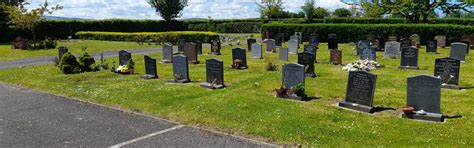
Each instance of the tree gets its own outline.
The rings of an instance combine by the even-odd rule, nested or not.
[[[350,10],[343,8],[339,8],[335,10],[334,15],[334,16],[341,17],[350,17],[352,14]]]
[[[301,7],[301,8],[305,14],[307,19],[307,20],[311,21],[312,20],[314,16],[316,11],[315,4],[315,0],[306,0],[305,4]]]
[[[283,10],[283,4],[282,0],[262,0],[261,3],[257,3],[257,4],[259,7],[260,14],[262,18],[279,18],[280,15]]]
[[[170,21],[181,16],[182,15],[181,13],[183,9],[187,6],[188,2],[188,0],[149,0],[148,3],[154,8],[155,8],[156,13],[160,15],[165,21]]]
[[[330,15],[329,11],[326,9],[321,7],[317,7],[315,10],[314,18],[320,19],[324,19],[323,18]]]
[[[361,5],[362,11],[363,11],[363,15],[364,17],[375,18],[379,18],[384,14],[386,13],[386,10],[381,6],[377,4],[365,2],[364,1]]]

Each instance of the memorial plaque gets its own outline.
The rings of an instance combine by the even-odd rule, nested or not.
[[[232,50],[233,64],[233,68],[240,69],[246,69],[248,68],[247,65],[246,50],[244,49],[239,48],[235,48],[233,49]],[[240,64],[237,64],[236,61],[240,61]]]
[[[341,65],[342,63],[342,51],[337,49],[334,49],[330,50],[330,64],[337,65]]]
[[[220,52],[221,48],[221,44],[220,40],[212,40],[211,47],[211,53],[209,54],[220,55],[222,54]]]
[[[401,48],[410,47],[412,46],[412,41],[409,39],[402,39],[401,42]]]
[[[343,107],[352,109],[371,113],[373,109],[373,103],[376,83],[377,75],[364,71],[351,71],[350,73],[349,71],[349,76],[347,85],[345,101],[340,103],[339,104],[340,107]]]
[[[401,58],[401,64],[400,68],[407,68],[418,69],[418,58],[419,52],[418,48],[411,47],[407,47],[402,49]]]
[[[310,36],[309,37],[309,44],[311,45],[318,46],[319,44],[318,36],[312,35]]]
[[[465,56],[466,58],[468,48],[467,44],[463,43],[455,42],[457,43],[452,43],[451,45],[450,58],[456,59],[461,61],[465,61]]]
[[[182,55],[178,55],[173,57],[173,72],[174,80],[172,80],[172,82],[185,83],[191,82],[190,78],[189,77],[189,69],[188,60],[186,56]]]
[[[59,48],[58,49],[58,61],[62,61],[61,60],[64,54],[68,52],[68,48],[66,47],[61,47]]]
[[[262,52],[262,45],[257,43],[255,43],[251,45],[252,51],[251,50],[252,56],[252,58],[255,59],[263,59]]]
[[[305,67],[302,65],[293,63],[289,63],[282,66],[282,78],[283,86],[287,89],[289,89],[299,84],[305,84]]]
[[[119,51],[119,66],[126,65],[127,65],[128,62],[131,58],[131,53],[128,52],[124,50],[120,50],[122,51]]]
[[[427,75],[420,75],[416,76],[407,78],[407,106],[413,107],[415,112],[413,113],[404,113],[402,117],[407,118],[421,120],[442,122],[445,119],[441,113],[440,107],[441,91],[441,81],[439,78]],[[421,110],[422,110],[426,113],[422,114],[414,113]]]
[[[248,49],[246,50],[251,51],[252,51],[252,44],[253,44],[257,42],[256,39],[252,38],[248,38],[250,39],[247,39],[247,45]]]
[[[360,40],[362,41],[358,41],[357,44],[357,55],[361,56],[364,50],[364,49],[369,48],[373,48],[370,46],[370,42],[366,40]]]
[[[446,36],[438,35],[439,36],[435,36],[435,41],[436,39],[438,46],[437,44],[438,48],[445,48],[446,46]]]
[[[293,39],[289,41],[288,45],[289,49],[289,53],[293,54],[297,54],[298,52],[298,40],[295,40]]]
[[[186,43],[184,47],[185,48],[184,53],[184,55],[188,58],[188,62],[193,64],[197,64],[199,63],[198,58],[196,46],[196,44],[192,43]]]
[[[266,45],[267,43],[266,52],[270,53],[274,53],[276,49],[275,40],[271,39],[268,39]]]
[[[329,34],[328,37],[328,49],[338,49],[338,45],[337,36],[336,34]]]
[[[437,53],[437,41],[427,41],[426,50],[427,53]]]
[[[361,60],[371,60],[376,61],[376,50],[373,48],[363,48],[360,57]]]
[[[410,36],[411,43],[411,47],[412,46],[419,48],[420,44],[421,44],[420,40],[420,36],[416,34],[412,34],[414,35]]]
[[[145,66],[145,72],[146,74],[141,76],[141,78],[148,79],[157,79],[158,77],[156,63],[156,59],[154,59],[146,55],[144,56]]]
[[[171,44],[167,43],[166,42],[163,46],[163,58],[162,63],[170,63],[172,62],[173,50],[173,46]]]
[[[179,39],[178,42],[178,52],[183,53],[185,49],[185,47],[186,41],[183,39]]]
[[[288,48],[280,48],[279,57],[280,60],[283,61],[288,61]]]
[[[395,41],[390,41],[385,44],[385,48],[384,57],[387,58],[395,59],[396,58],[400,58],[401,54],[400,47],[400,43]]]
[[[315,61],[315,55],[312,53],[308,52],[298,53],[298,64],[304,65],[305,67],[305,73],[306,77],[316,77],[315,73],[315,69],[314,65]]]
[[[206,60],[206,82],[201,84],[202,87],[213,89],[218,89],[223,88],[225,87],[224,82],[224,66],[223,61],[222,61],[215,59],[210,59]]]
[[[440,59],[436,59],[435,64],[435,69],[434,76],[440,77],[443,84],[456,85],[458,85],[459,81],[460,67],[460,60],[449,58],[442,58]]]

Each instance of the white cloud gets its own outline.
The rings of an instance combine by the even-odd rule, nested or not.
[[[94,19],[118,18],[131,19],[160,19],[160,17],[156,15],[154,10],[147,2],[147,0],[49,0],[49,4],[59,4],[65,8],[53,14],[55,16]],[[258,6],[255,4],[261,0],[189,0],[189,4],[183,11],[183,16],[180,18],[206,18],[210,16],[215,19],[255,18],[259,17]],[[333,10],[336,8],[347,7],[346,5],[336,0],[316,0],[317,6],[328,8],[329,10]],[[286,10],[293,12],[299,12],[301,7],[304,3],[305,0],[284,0],[284,6]],[[30,5],[26,8],[34,8],[39,6],[44,0],[30,0]]]

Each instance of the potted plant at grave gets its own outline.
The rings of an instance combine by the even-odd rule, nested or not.
[[[232,68],[240,68],[242,64],[242,60],[238,59],[236,59],[233,61]]]
[[[402,111],[407,114],[413,113],[414,109],[415,108],[410,106],[406,106],[402,108]]]
[[[296,95],[300,97],[306,96],[305,95],[305,86],[301,83],[298,84],[294,86],[295,92]]]

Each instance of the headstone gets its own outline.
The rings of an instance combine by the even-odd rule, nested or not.
[[[183,39],[179,39],[178,42],[178,52],[183,53],[185,49],[185,47],[186,41]]]
[[[346,92],[346,96],[344,101],[339,103],[339,106],[342,107],[351,109],[364,112],[372,113],[373,111],[373,103],[376,83],[377,75],[364,71],[350,71],[349,75]]]
[[[437,53],[437,41],[427,41],[426,50],[427,53]]]
[[[142,75],[141,78],[146,79],[157,79],[158,77],[157,70],[156,59],[154,59],[146,55],[144,56],[145,66],[145,75]]]
[[[330,50],[330,64],[337,65],[341,65],[342,63],[342,51],[337,49],[334,49]]]
[[[250,39],[247,39],[247,45],[248,49],[246,50],[251,51],[252,51],[252,44],[253,44],[257,42],[256,39],[252,38],[248,38]]]
[[[128,62],[131,58],[131,53],[128,52],[124,50],[120,50],[122,51],[119,51],[119,66],[126,65],[127,65]]]
[[[438,48],[445,48],[446,46],[446,36],[440,35],[436,36],[435,37],[435,41],[436,39],[438,46],[437,44]]]
[[[396,58],[400,58],[401,54],[400,47],[400,43],[395,41],[388,41],[390,42],[386,42],[385,47],[384,57],[387,58],[395,59]]]
[[[293,54],[297,54],[298,52],[298,47],[299,43],[298,45],[298,40],[291,39],[291,41],[290,39],[288,45],[289,49],[289,53]]]
[[[418,69],[418,63],[419,49],[414,47],[404,47],[406,48],[402,48],[401,57],[401,61],[400,68],[405,69]]]
[[[467,45],[466,48],[467,54],[469,54],[469,47],[471,46],[470,43],[471,42],[465,41],[461,41],[461,43],[463,43]]]
[[[300,100],[304,100],[306,96],[307,95],[301,96],[290,96],[290,94],[288,94],[288,90],[294,89],[294,87],[301,84],[304,86],[305,84],[305,67],[302,65],[293,63],[289,63],[282,66],[282,85],[287,91],[285,98],[295,99]]]
[[[455,86],[459,84],[460,64],[460,60],[449,58],[439,58],[441,59],[436,59],[435,64],[435,69],[434,76],[440,77],[442,81],[443,84],[450,85],[455,85]]]
[[[59,48],[58,51],[58,59],[60,62],[64,54],[68,52],[68,48],[67,47],[63,47],[63,46]]]
[[[379,45],[378,49],[377,47],[378,51],[383,51],[385,49],[385,45],[386,43],[384,38],[378,38],[378,47]]]
[[[421,43],[420,40],[420,36],[416,34],[412,34],[414,35],[410,36],[411,43],[411,47],[412,46],[419,48]]]
[[[199,64],[197,51],[196,46],[196,44],[194,43],[186,43],[185,46],[184,55],[188,58],[188,62],[194,64]]]
[[[299,41],[298,39],[299,43],[297,44],[302,44],[303,40],[303,33],[301,32],[295,32],[295,35],[299,37]]]
[[[308,77],[316,77],[315,70],[315,65],[314,67],[315,59],[315,55],[312,53],[308,52],[298,53],[298,64],[304,65],[305,67],[305,76]]]
[[[389,36],[388,39],[388,41],[398,41],[398,40],[397,36]]]
[[[328,37],[328,49],[338,49],[338,45],[337,36],[336,34],[329,34]]]
[[[304,52],[312,53],[314,56],[314,62],[317,63],[317,46],[316,46],[312,44],[306,44],[308,45],[304,45]]]
[[[166,42],[163,46],[163,60],[160,62],[165,63],[170,63],[172,62],[173,50],[173,46],[171,44],[167,43]]]
[[[313,45],[318,46],[319,44],[318,36],[314,35],[310,35],[312,36],[309,36],[309,44]]]
[[[252,58],[255,59],[263,59],[262,52],[262,45],[257,43],[255,43],[251,45],[251,50],[252,48],[251,54],[252,52]]]
[[[268,39],[266,45],[267,43],[267,47],[265,48],[267,48],[266,52],[269,53],[274,53],[275,51],[276,46],[275,48],[276,44],[275,46],[275,40],[271,39]]]
[[[220,89],[225,87],[224,82],[224,66],[223,61],[222,61],[215,59],[210,59],[206,60],[206,82],[201,84],[201,87],[203,87],[211,89]]]
[[[466,58],[468,48],[467,44],[458,42],[454,43],[451,44],[450,58],[456,59],[461,61],[465,61],[465,56]]]
[[[294,36],[290,36],[290,40],[288,41],[295,40],[297,41],[297,45],[296,43],[297,46],[295,47],[299,48],[300,41],[300,37],[296,35],[292,35]],[[288,44],[288,46],[289,46],[289,45]]]
[[[366,48],[373,48],[370,46],[370,42],[366,40],[360,40],[362,41],[358,41],[357,44],[357,55],[361,56],[363,52]]]
[[[361,52],[360,59],[361,60],[371,60],[376,61],[376,50],[373,48],[363,48]]]
[[[173,57],[173,75],[174,79],[168,82],[181,83],[186,83],[191,82],[190,78],[189,77],[189,69],[188,60],[186,56],[182,55],[178,55]]]
[[[236,69],[246,69],[248,68],[247,65],[246,50],[244,49],[239,48],[235,48],[233,49],[232,50],[233,63],[232,67]],[[241,62],[238,62],[239,61]]]
[[[211,53],[209,54],[220,55],[222,54],[220,52],[221,48],[221,44],[220,40],[216,39],[217,40],[212,40],[211,47]]]
[[[469,46],[470,44],[469,48],[471,49],[474,49],[473,46],[474,48],[474,35],[464,35],[461,37],[461,41],[465,41],[469,42]]]
[[[288,61],[288,48],[280,48],[279,57],[280,60],[283,61]]]
[[[266,31],[262,31],[262,40],[269,39],[271,39],[269,37],[270,35],[268,34],[270,34],[268,30],[264,30]]]
[[[413,107],[415,112],[422,110],[427,113],[404,113],[402,117],[407,118],[421,120],[442,122],[444,119],[440,109],[441,87],[441,81],[439,78],[427,75],[418,75],[420,76],[409,77],[407,80],[407,106]]]
[[[280,34],[274,36],[275,40],[275,45],[279,47],[282,47],[282,43],[284,42],[284,35],[280,33]]]
[[[409,39],[402,39],[401,42],[401,47],[400,45],[401,48],[410,47],[412,46],[412,41]]]
[[[378,38],[373,38],[373,41],[372,39],[371,43],[372,49],[373,47],[376,51],[380,51],[380,47],[379,40]]]
[[[202,55],[202,42],[198,41],[200,42],[195,42],[195,47],[196,45],[195,49],[196,47],[197,54]]]

